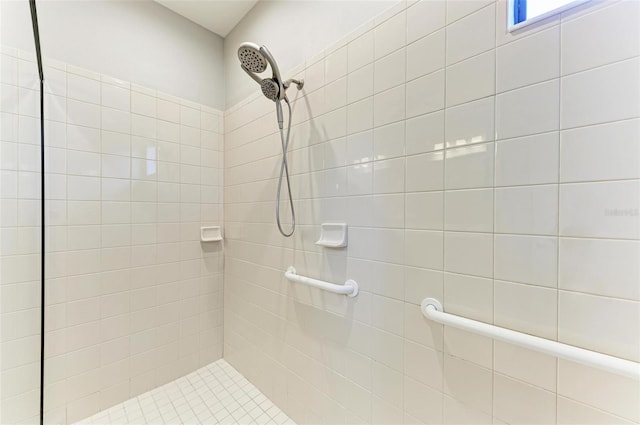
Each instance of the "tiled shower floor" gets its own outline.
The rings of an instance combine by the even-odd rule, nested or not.
[[[122,403],[81,421],[76,424],[122,425],[157,424],[229,424],[244,424],[295,425],[293,421],[289,418],[253,385],[225,361],[221,359],[174,381]]]

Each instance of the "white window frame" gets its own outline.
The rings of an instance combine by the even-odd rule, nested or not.
[[[567,10],[571,9],[588,2],[592,0],[576,0],[532,18],[528,19],[517,24],[514,24],[514,15],[513,11],[514,7],[514,0],[507,0],[507,29],[509,33],[543,20],[547,18],[561,13]]]

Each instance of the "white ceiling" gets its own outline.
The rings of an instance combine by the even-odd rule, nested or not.
[[[154,0],[157,2],[175,12],[213,32],[223,37],[225,37],[255,4],[259,0]]]

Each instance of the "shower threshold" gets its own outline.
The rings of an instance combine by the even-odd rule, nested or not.
[[[185,424],[194,425],[198,424],[295,425],[295,423],[243,376],[223,359],[221,359],[176,380],[103,411],[76,423],[76,425],[100,425]]]

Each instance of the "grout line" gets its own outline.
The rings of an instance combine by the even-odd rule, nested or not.
[[[560,325],[559,321],[560,313],[560,252],[560,239],[561,229],[560,225],[561,205],[560,189],[561,177],[561,169],[562,159],[561,155],[562,137],[562,133],[559,129],[557,139],[558,143],[557,150],[557,172],[556,223],[556,274],[555,278],[556,288],[556,307],[555,340],[559,342]],[[558,30],[558,54],[559,74],[561,77],[558,84],[558,124],[560,129],[562,126],[562,117],[563,113],[562,102],[562,88],[565,80],[562,75],[563,62],[562,59],[562,32],[563,26],[561,21]],[[555,416],[557,421],[558,415],[558,402],[560,383],[560,359],[556,358],[554,362],[555,366]]]
[[[493,111],[493,126],[494,132],[493,137],[494,141],[493,150],[493,183],[493,188],[492,192],[493,198],[492,223],[492,231],[493,235],[492,240],[492,298],[492,305],[491,324],[495,324],[495,320],[496,267],[496,206],[497,166],[498,133],[497,131],[498,125],[497,120],[498,110],[498,104],[497,100],[498,94],[498,55],[497,34],[496,30],[499,10],[497,2],[494,2],[494,44],[493,48],[494,56],[494,70]],[[491,370],[492,392],[491,415],[495,419],[496,391],[496,386],[495,382],[496,374],[496,340],[491,340]]]
[[[446,175],[448,159],[447,158],[447,137],[448,139],[446,120],[446,109],[448,101],[447,90],[447,57],[446,53],[448,41],[447,21],[448,19],[448,8],[445,3],[445,10],[444,43],[444,53],[443,88],[444,93],[443,100],[443,129],[444,139],[442,142],[442,149],[443,155],[442,160],[443,164],[442,171],[442,226],[443,230],[442,243],[442,303],[444,303],[447,296],[445,271],[446,267],[446,237],[444,230],[446,219],[446,194],[447,180]],[[445,337],[446,327],[442,324],[438,329],[442,329],[441,344],[443,349],[441,383],[442,392],[445,393],[446,384],[445,379],[446,370],[445,367],[445,356],[444,352],[447,351],[445,345]],[[441,413],[441,417],[444,418],[444,400],[440,407]]]
[[[493,90],[493,127],[494,131],[493,138],[494,142],[492,163],[493,167],[492,174],[492,183],[493,188],[492,193],[492,208],[492,263],[491,267],[492,273],[491,280],[492,296],[492,305],[491,324],[495,324],[495,305],[496,281],[495,277],[496,255],[496,170],[498,166],[497,161],[497,150],[498,146],[497,139],[497,117],[498,113],[497,109],[498,73],[498,65],[497,26],[498,7],[497,2],[493,2],[494,10],[494,21],[493,25],[494,29],[493,62],[494,67]],[[491,339],[491,378],[492,392],[491,415],[495,422],[496,388],[496,341]]]

